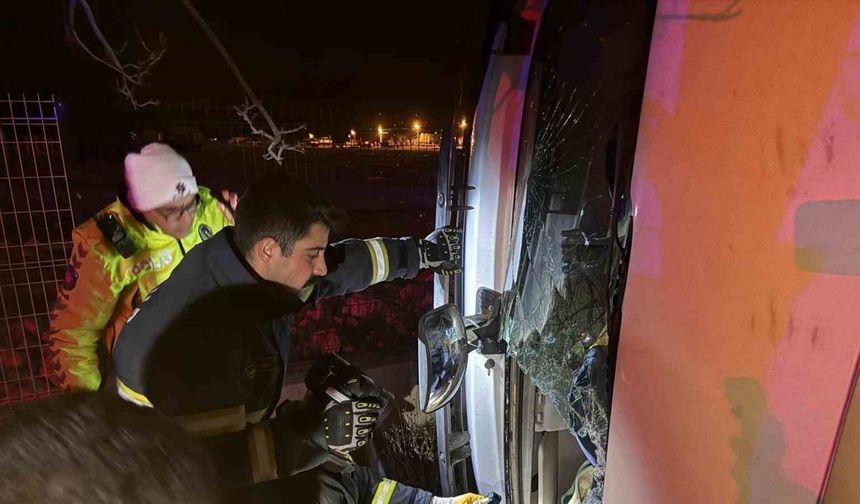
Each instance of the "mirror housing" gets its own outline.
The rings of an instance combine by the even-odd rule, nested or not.
[[[457,392],[465,374],[468,353],[471,349],[468,343],[463,319],[455,305],[447,304],[423,314],[419,322],[418,363],[419,381],[419,398],[420,408],[426,413],[431,413],[447,404]]]
[[[483,355],[504,354],[506,350],[506,342],[499,340],[501,301],[501,294],[486,288],[480,288],[478,298],[481,314],[463,318],[454,304],[447,304],[425,313],[419,321],[418,355],[419,407],[426,413],[431,413],[446,405],[456,394],[464,378],[468,360],[468,353],[477,348]]]

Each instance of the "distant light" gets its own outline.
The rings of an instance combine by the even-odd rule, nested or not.
[[[314,139],[314,135],[311,133],[309,133],[309,139]]]
[[[413,129],[416,131],[420,131],[421,129],[421,123],[416,121],[413,125]]]
[[[378,134],[382,135],[381,134],[383,133],[383,129],[382,125],[378,125],[377,130]]]
[[[353,129],[351,129],[350,132],[350,136],[354,136],[353,137],[356,135],[356,131]]]
[[[465,118],[464,117],[461,121],[460,126],[461,128],[465,129],[467,126],[467,122]]]

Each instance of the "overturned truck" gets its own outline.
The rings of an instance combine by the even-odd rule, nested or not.
[[[860,323],[848,301],[859,286],[860,256],[856,245],[860,175],[851,162],[860,146],[853,109],[860,94],[854,55],[860,47],[860,6],[793,2],[690,1],[588,2],[550,0],[507,4],[492,10],[483,61],[473,87],[466,85],[442,148],[436,223],[465,227],[463,276],[436,279],[436,308],[422,319],[419,355],[422,408],[436,412],[441,484],[451,495],[468,488],[501,494],[507,503],[554,502],[860,502],[860,483],[851,478],[860,418],[853,405]]]

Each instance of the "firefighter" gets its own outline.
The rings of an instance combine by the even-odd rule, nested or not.
[[[124,180],[128,191],[73,231],[71,258],[50,315],[49,337],[55,377],[63,388],[97,390],[102,383],[102,373],[109,361],[104,357],[133,307],[155,287],[166,279],[188,251],[232,223],[232,212],[207,189],[198,186],[187,161],[166,144],[154,143],[144,146],[139,153],[128,153],[124,163]],[[222,196],[235,209],[236,195],[225,191]]]
[[[368,377],[354,369],[323,374],[332,380],[323,399],[278,404],[288,359],[290,331],[294,316],[306,302],[362,290],[376,283],[415,276],[421,268],[448,275],[460,270],[460,231],[449,228],[438,230],[427,239],[403,238],[348,239],[329,246],[329,233],[343,221],[341,212],[300,183],[280,172],[269,172],[252,184],[239,203],[236,223],[191,252],[168,279],[133,313],[118,339],[112,355],[119,393],[129,401],[155,408],[174,417],[212,449],[225,477],[238,484],[267,482],[299,474],[322,492],[321,501],[335,497],[338,502],[393,502],[430,502],[433,495],[392,482],[370,479],[369,472],[352,464],[349,453],[366,443],[385,404],[384,394]],[[277,482],[247,489],[248,493],[286,487]],[[471,503],[473,496],[461,496],[458,502]],[[342,485],[324,483],[332,477]]]

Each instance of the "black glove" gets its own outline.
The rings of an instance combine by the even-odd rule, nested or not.
[[[450,227],[444,227],[435,230],[423,240],[419,240],[420,268],[428,268],[439,274],[449,275],[458,273],[462,271],[462,253],[461,249],[462,239],[462,229]]]
[[[327,444],[331,450],[348,453],[364,446],[371,437],[379,417],[384,414],[391,398],[390,394],[379,386],[368,376],[335,354],[331,354],[317,361],[308,372],[305,381],[307,387],[323,409],[323,419]]]

